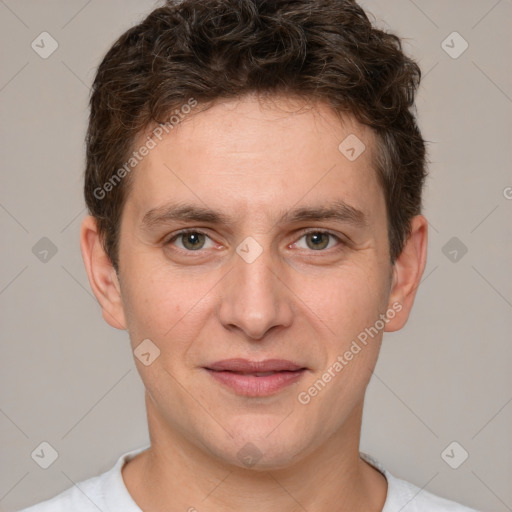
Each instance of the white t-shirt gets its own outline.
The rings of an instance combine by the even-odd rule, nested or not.
[[[53,498],[25,509],[19,512],[99,512],[142,512],[130,495],[124,483],[121,471],[123,464],[148,447],[124,453],[117,461],[113,468],[98,476],[83,481]],[[360,453],[361,457],[377,469],[386,477],[388,485],[387,497],[382,512],[477,512],[476,510],[436,496],[408,482],[392,476],[380,463],[370,456],[364,453]]]

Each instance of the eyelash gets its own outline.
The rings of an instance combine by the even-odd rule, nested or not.
[[[164,243],[164,245],[170,245],[177,239],[181,236],[190,233],[195,233],[204,235],[211,240],[211,237],[206,233],[199,229],[189,228],[180,231],[174,234],[168,239]],[[330,237],[335,239],[338,244],[343,246],[347,244],[343,239],[331,232],[327,230],[315,230],[313,229],[308,231],[302,232],[301,235],[297,241],[301,239],[305,236],[309,234],[322,234],[329,235]],[[196,251],[176,248],[176,250],[190,254],[198,253],[199,255],[202,251],[202,248]],[[311,249],[310,252],[318,252],[318,253],[331,251],[332,247],[329,249],[323,249],[316,251]]]

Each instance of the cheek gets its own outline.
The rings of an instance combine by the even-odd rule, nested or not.
[[[311,309],[322,320],[323,338],[319,340],[318,350],[325,350],[324,364],[300,389],[303,400],[308,401],[307,405],[301,405],[307,413],[308,418],[315,417],[322,418],[325,423],[322,427],[328,434],[340,427],[347,415],[362,399],[378,357],[382,336],[382,329],[375,330],[376,323],[387,306],[386,281],[378,267],[365,266],[359,269],[354,267],[338,274],[337,278],[326,281],[326,290],[320,293],[317,287],[305,290],[311,298]],[[317,426],[305,425],[304,428],[317,428]]]
[[[142,333],[148,331],[154,334],[158,333],[158,328],[165,317],[169,323],[168,328],[170,327],[174,315],[173,310],[173,305],[169,303],[171,295],[165,292],[166,288],[165,284],[152,278],[145,278],[143,274],[139,273],[130,280],[129,284],[125,289],[125,295],[123,300],[131,329],[136,329]]]
[[[388,279],[383,267],[376,264],[362,267],[353,267],[339,280],[339,286],[335,286],[325,306],[328,310],[331,328],[336,334],[329,338],[333,340],[330,345],[328,363],[325,369],[336,375],[328,386],[330,390],[325,396],[326,415],[330,407],[342,403],[354,403],[362,397],[378,358],[383,330],[381,315],[386,313],[388,294]]]
[[[206,279],[169,271],[169,269],[154,269],[150,272],[139,271],[126,285],[123,291],[123,301],[133,349],[144,339],[149,338],[158,346],[161,352],[161,362],[166,361],[170,364],[182,357],[184,352],[190,349],[191,340],[196,339],[213,308],[212,302],[214,294],[208,293],[212,288],[212,284]]]
[[[301,298],[310,309],[324,324],[327,330],[337,342],[343,344],[368,326],[373,325],[387,304],[387,292],[386,283],[382,276],[382,270],[368,265],[341,269],[322,278],[308,279],[302,287]]]

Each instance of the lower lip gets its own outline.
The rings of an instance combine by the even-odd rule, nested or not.
[[[207,369],[208,373],[216,380],[227,386],[240,395],[258,397],[271,395],[298,381],[302,377],[306,370],[288,371],[277,372],[271,375],[265,376],[258,376],[247,374],[240,374],[228,371],[216,371]]]

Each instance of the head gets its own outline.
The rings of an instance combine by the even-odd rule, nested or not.
[[[92,288],[101,305],[105,320],[118,329],[128,329],[133,350],[151,355],[135,360],[147,390],[150,429],[170,429],[191,444],[225,461],[241,465],[239,451],[250,442],[263,454],[258,467],[282,467],[309,454],[337,431],[357,424],[366,387],[376,362],[383,332],[400,329],[407,320],[425,263],[427,223],[421,213],[421,195],[425,174],[425,147],[412,110],[421,71],[402,51],[399,38],[373,27],[363,10],[353,1],[323,0],[280,1],[188,0],[167,3],[120,37],[102,60],[93,85],[87,144],[85,196],[90,214],[82,225],[81,248]],[[302,369],[291,384],[266,395],[236,392],[212,374],[214,362],[232,358],[251,360],[286,359]]]

